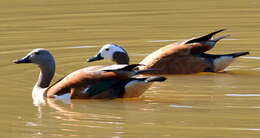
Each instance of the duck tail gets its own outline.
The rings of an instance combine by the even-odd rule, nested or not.
[[[214,32],[212,32],[204,36],[201,36],[209,39],[216,34],[226,30],[227,29],[222,29],[218,30]]]
[[[212,32],[206,35],[196,38],[190,40],[184,43],[187,43],[185,44],[192,43],[201,42],[210,40],[212,37],[213,36],[216,34],[226,30],[227,29],[222,29],[218,30],[214,32]]]
[[[212,39],[212,41],[217,42],[220,40],[230,36],[231,35],[222,35],[224,36],[220,36],[216,38]]]
[[[248,52],[238,52],[236,53],[229,54],[234,58],[246,55],[251,54]]]

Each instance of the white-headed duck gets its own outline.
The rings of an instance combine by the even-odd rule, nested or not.
[[[249,54],[249,52],[240,52],[228,54],[210,54],[204,53],[213,48],[218,41],[226,37],[228,35],[218,37],[212,40],[213,35],[214,35],[225,30],[223,29],[216,31],[203,36],[190,39],[185,41],[173,43],[163,47],[153,52],[143,59],[140,63],[146,66],[140,66],[139,69],[147,69],[154,68],[159,70],[152,73],[155,74],[186,74],[202,72],[218,72],[223,70],[233,62],[235,58],[245,55]],[[129,57],[126,51],[122,47],[115,44],[105,44],[100,50],[97,55],[88,59],[88,62],[91,62],[104,59],[108,59],[113,61],[119,64],[129,64]]]
[[[62,99],[62,97],[68,97],[72,99],[95,99],[120,98],[137,97],[141,95],[149,86],[153,82],[161,82],[165,80],[165,77],[142,77],[136,78],[135,75],[140,74],[150,70],[144,70],[136,71],[132,69],[140,64],[124,65],[118,65],[108,66],[98,70],[93,71],[88,68],[83,68],[75,71],[69,74],[52,85],[50,85],[51,81],[54,76],[55,72],[55,61],[53,56],[48,50],[44,49],[34,49],[24,57],[13,62],[17,64],[26,63],[33,63],[39,66],[40,70],[40,74],[38,80],[33,89],[32,95],[34,100],[42,100],[43,97],[51,98]],[[132,89],[137,86],[143,86],[139,89]]]

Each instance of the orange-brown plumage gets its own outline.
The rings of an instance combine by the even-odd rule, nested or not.
[[[47,50],[43,49],[34,49],[24,57],[13,62],[17,64],[26,63],[32,63],[36,64],[40,68],[40,72],[38,80],[33,89],[32,94],[34,104],[38,105],[44,103],[44,97],[50,98],[54,98],[60,100],[77,99],[81,99],[106,98],[106,99],[130,97],[133,96],[140,96],[148,87],[152,82],[161,82],[167,79],[164,77],[145,77],[139,78],[133,76],[144,73],[144,70],[137,71],[133,69],[140,65],[139,64],[123,65],[101,66],[96,66],[88,67],[81,69],[75,71],[62,78],[58,81],[50,86],[51,81],[55,73],[55,62],[54,58],[51,53]],[[134,86],[146,86],[142,89],[134,90]]]
[[[210,66],[210,63],[206,62],[205,59],[201,58],[191,55],[191,53],[192,49],[196,46],[200,46],[202,44],[197,43],[197,45],[193,44],[189,45],[185,44],[179,45],[181,44],[174,43],[161,48],[147,56],[147,57],[140,62],[140,64],[144,64],[146,66],[140,66],[139,69],[147,69],[152,68],[159,69],[158,74],[186,74],[200,72],[204,71],[204,69]]]
[[[103,80],[114,80],[112,79],[118,80],[122,80],[129,79],[129,77],[124,75],[124,74],[115,73],[115,72],[95,71],[89,71],[89,68],[85,68],[78,70],[68,75],[54,85],[48,88],[46,92],[46,96],[48,97],[52,97],[55,95],[61,95],[70,92],[72,93],[71,97],[74,98],[88,98],[88,95],[82,93],[84,89],[91,87],[91,86],[96,84]]]
[[[206,52],[214,47],[218,41],[228,36],[227,35],[221,36],[215,38],[211,38],[218,33],[224,31],[223,29],[210,33],[206,35],[171,44],[170,44],[159,49],[150,54],[139,63],[146,66],[140,66],[139,69],[158,69],[158,71],[151,72],[150,74],[187,74],[201,72],[216,72],[224,70],[227,66],[231,64],[233,60],[237,57],[249,54],[249,52],[241,52],[228,54],[224,54],[218,55],[204,53]],[[94,57],[89,58],[88,62],[90,62],[105,59],[109,59],[114,61],[119,64],[129,64],[129,61],[123,60],[122,56],[124,56],[124,59],[128,59],[128,55],[125,50],[121,47],[115,44],[105,44],[101,49],[98,54]],[[121,58],[113,59],[118,57],[113,55],[116,53],[120,53]]]

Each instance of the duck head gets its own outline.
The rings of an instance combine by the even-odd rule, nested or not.
[[[39,49],[35,49],[30,52],[24,57],[20,59],[14,61],[14,63],[18,64],[27,63],[32,63],[36,64],[40,66],[44,66],[45,64],[49,64],[54,62],[54,58],[51,53],[47,50],[46,49],[38,48]]]
[[[40,73],[37,81],[33,89],[32,95],[33,95],[34,102],[38,102],[38,100],[42,101],[42,98],[46,88],[49,86],[52,79],[55,73],[55,62],[54,58],[49,51],[41,48],[37,48],[39,49],[35,49],[30,52],[24,57],[20,59],[14,61],[14,63],[18,64],[27,63],[32,63],[38,65],[38,66],[40,69]]]
[[[111,60],[117,63],[118,64],[129,64],[129,58],[127,53],[121,46],[114,44],[105,44],[100,50],[97,54],[97,55],[88,59],[87,62],[91,62],[105,59]]]

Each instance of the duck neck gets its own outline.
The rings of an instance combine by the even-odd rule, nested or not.
[[[37,83],[36,84],[37,87],[40,88],[47,88],[50,84],[53,77],[55,73],[55,62],[51,62],[51,63],[43,65],[39,65],[41,71],[40,72]]]
[[[113,61],[117,63],[118,64],[129,64],[130,60],[129,62],[129,57],[127,53],[119,52],[117,52],[113,54]]]

